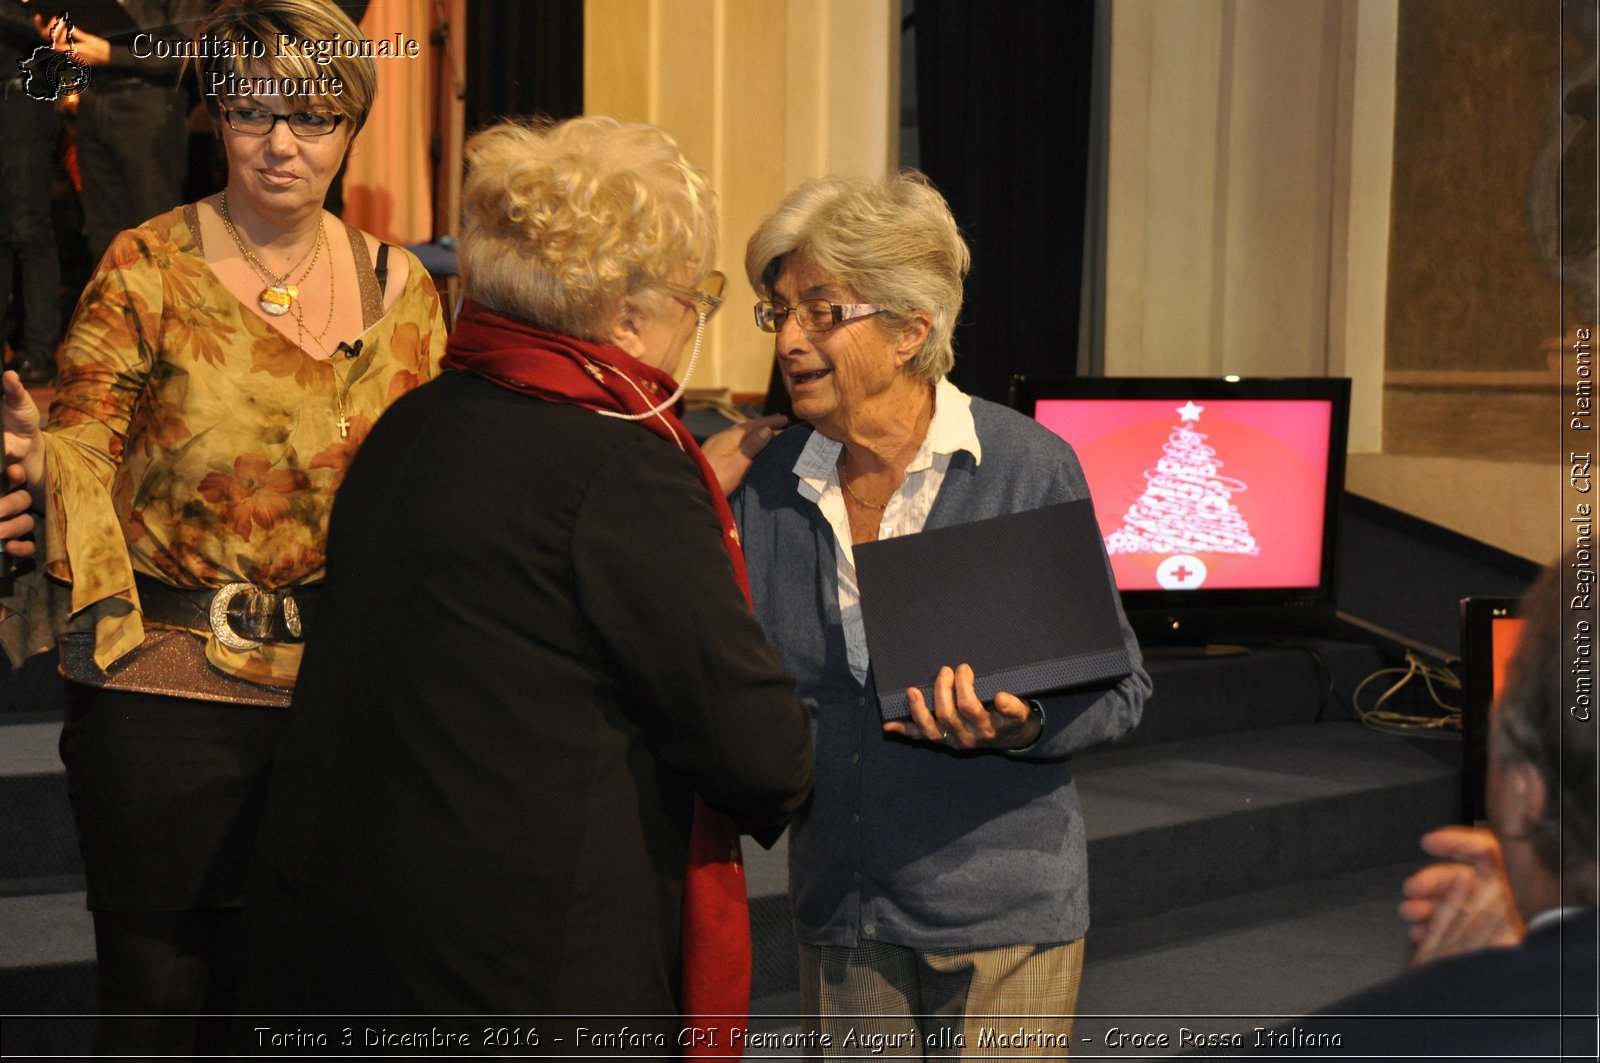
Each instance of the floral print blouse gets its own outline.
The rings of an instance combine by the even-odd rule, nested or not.
[[[37,586],[0,606],[0,638],[14,658],[36,651],[62,630],[93,631],[95,663],[104,668],[139,646],[145,636],[133,581],[136,573],[185,589],[243,581],[274,588],[322,580],[327,526],[334,495],[357,448],[384,407],[433,375],[447,339],[437,295],[425,269],[410,253],[406,286],[397,303],[365,331],[357,358],[314,359],[252,312],[212,272],[181,208],[118,235],[83,294],[59,360],[57,391],[45,432],[48,486],[40,566],[53,586]],[[227,649],[205,632],[207,660],[226,674],[273,686],[293,686],[301,645],[268,643],[248,653]],[[349,417],[347,436],[340,432],[340,398]]]

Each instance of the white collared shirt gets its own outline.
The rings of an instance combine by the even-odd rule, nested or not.
[[[971,453],[976,464],[981,464],[982,453],[971,412],[971,399],[946,379],[941,379],[935,389],[934,410],[925,438],[906,469],[905,479],[888,501],[881,518],[878,538],[885,539],[921,532],[938,495],[952,456],[963,449]],[[793,468],[799,494],[816,504],[833,531],[839,548],[837,572],[839,606],[851,670],[858,683],[866,680],[868,656],[846,504],[837,469],[842,444],[814,432],[801,452]]]
[[[1558,923],[1571,916],[1584,910],[1581,906],[1566,905],[1546,909],[1536,914],[1527,920],[1525,926],[1525,936],[1545,926]]]

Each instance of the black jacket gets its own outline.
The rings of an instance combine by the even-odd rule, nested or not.
[[[1430,962],[1323,1008],[1315,1015],[1280,1029],[1284,1059],[1319,1053],[1355,1057],[1447,1059],[1520,1057],[1595,1059],[1597,1011],[1597,919],[1592,908],[1530,933],[1518,947],[1486,949]],[[1311,1035],[1339,1037],[1339,1043],[1318,1045]]]
[[[664,1013],[677,1011],[680,905],[694,793],[771,842],[810,790],[811,752],[805,713],[738,589],[705,488],[687,456],[639,426],[515,394],[473,377],[449,373],[399,400],[379,421],[352,465],[331,517],[327,587],[300,673],[289,737],[279,755],[247,905],[252,954],[242,1005],[249,1010],[306,1013]]]

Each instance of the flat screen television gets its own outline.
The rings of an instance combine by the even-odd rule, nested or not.
[[[1220,637],[1243,637],[1334,630],[1338,517],[1344,477],[1350,382],[1341,378],[1087,378],[1015,380],[1012,405],[1073,444],[1085,472],[1124,607],[1143,643],[1201,645]]]
[[[1460,601],[1463,759],[1462,788],[1462,821],[1469,824],[1486,818],[1487,745],[1493,706],[1505,684],[1510,660],[1521,634],[1524,620],[1516,614],[1519,600],[1505,597],[1468,597]]]

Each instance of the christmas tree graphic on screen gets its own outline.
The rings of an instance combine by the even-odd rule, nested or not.
[[[1260,549],[1232,497],[1248,489],[1244,482],[1221,474],[1222,462],[1196,426],[1204,409],[1191,400],[1177,410],[1182,421],[1170,431],[1155,466],[1145,470],[1145,491],[1129,506],[1118,529],[1105,537],[1109,554],[1148,554],[1160,557],[1155,574],[1158,584],[1168,590],[1197,589],[1207,581],[1208,567],[1201,554],[1259,555]]]
[[[1171,401],[1129,399],[1111,402],[1052,400],[1035,414],[1040,421],[1073,443],[1088,479],[1118,586],[1126,590],[1315,586],[1318,580],[1325,478],[1320,457],[1327,445],[1331,414],[1327,403],[1235,399]]]

